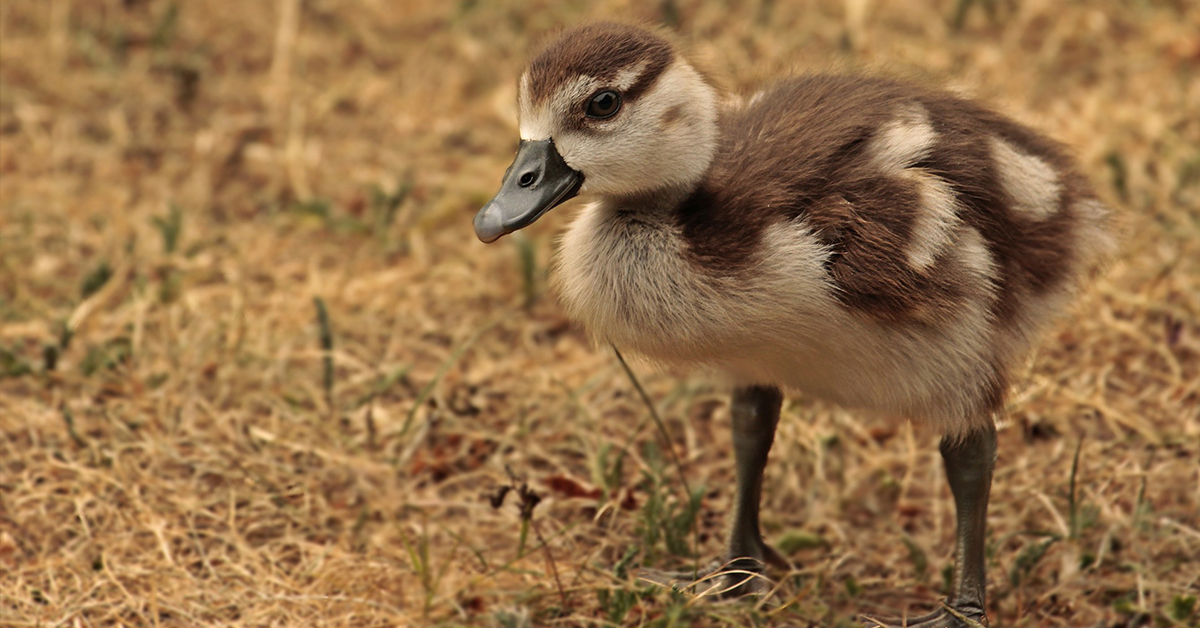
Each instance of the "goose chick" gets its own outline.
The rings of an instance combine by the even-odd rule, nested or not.
[[[567,31],[536,56],[519,79],[520,146],[498,194],[475,216],[475,233],[486,243],[529,224],[577,193],[590,197],[563,237],[554,283],[563,307],[598,339],[662,363],[712,371],[733,382],[732,414],[737,486],[727,558],[757,568],[782,559],[762,541],[758,520],[762,477],[786,388],[855,408],[921,421],[944,435],[940,447],[958,513],[955,579],[945,607],[927,617],[905,619],[907,626],[929,628],[986,624],[984,556],[986,508],[996,453],[995,413],[1001,408],[1011,371],[1112,246],[1106,211],[1058,144],[975,103],[948,94],[890,80],[830,75],[792,77],[769,87],[742,105],[732,105],[662,37],[637,27],[602,22]]]

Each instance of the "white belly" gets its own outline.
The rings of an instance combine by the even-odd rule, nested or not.
[[[665,364],[715,371],[738,384],[771,384],[793,389],[847,406],[925,420],[946,431],[956,431],[976,408],[994,374],[989,327],[983,302],[964,308],[956,320],[937,327],[925,325],[886,325],[845,308],[834,298],[823,267],[826,251],[801,225],[781,224],[765,232],[761,260],[736,277],[722,278],[697,268],[685,255],[683,240],[666,220],[642,216],[627,221],[594,204],[582,211],[563,237],[554,287],[566,311],[600,340]]]

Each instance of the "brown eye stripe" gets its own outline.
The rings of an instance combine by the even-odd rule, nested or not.
[[[669,43],[653,34],[631,26],[617,23],[590,24],[567,31],[539,54],[531,63],[528,70],[530,97],[534,106],[544,103],[565,83],[579,76],[589,76],[602,82],[613,81],[621,71],[645,63],[644,68],[636,82],[620,95],[625,102],[634,100],[648,89],[671,63],[674,54]]]

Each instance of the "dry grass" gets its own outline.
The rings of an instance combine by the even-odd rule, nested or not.
[[[718,553],[733,480],[726,405],[720,389],[635,366],[661,410],[699,508],[693,537],[685,493],[644,406],[609,351],[595,350],[544,293],[544,270],[565,209],[528,232],[488,248],[475,241],[469,219],[495,186],[515,144],[514,76],[536,42],[554,27],[603,16],[674,21],[703,64],[730,87],[742,89],[790,69],[863,67],[938,80],[990,101],[1072,145],[1103,194],[1126,215],[1125,252],[1080,308],[1049,336],[1015,393],[1004,429],[991,518],[991,611],[997,626],[1196,626],[1200,519],[1200,9],[1187,0],[926,2],[613,1],[592,3],[437,1],[4,0],[0,16],[0,624],[15,626],[360,626],[846,625],[855,610],[913,614],[939,596],[952,535],[952,508],[932,435],[802,400],[788,402],[768,473],[764,515],[769,538],[789,547],[799,570],[783,580],[774,605],[713,604],[636,586],[625,565],[675,566]],[[494,509],[487,497],[509,481],[507,466],[541,498],[524,524],[518,494]],[[326,305],[329,334],[322,333],[314,298]],[[1073,493],[1072,455],[1081,446]]]

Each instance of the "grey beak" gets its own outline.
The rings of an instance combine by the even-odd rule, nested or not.
[[[576,195],[583,182],[583,175],[569,167],[558,152],[551,139],[535,141],[521,140],[513,163],[506,172],[499,191],[474,217],[474,226],[477,237],[485,243],[494,242],[502,236],[530,225],[551,209]]]

